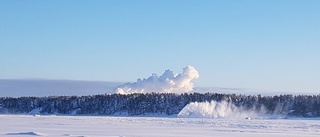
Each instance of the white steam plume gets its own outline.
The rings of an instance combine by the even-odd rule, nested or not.
[[[188,67],[183,68],[183,72],[179,74],[174,74],[173,71],[169,70],[169,69],[164,72],[161,76],[157,76],[156,74],[151,74],[153,75],[146,79],[138,79],[137,82],[131,83],[127,83],[116,88],[116,93],[124,94],[141,93],[149,93],[153,92],[164,93],[182,93],[192,91],[194,86],[192,82],[193,79],[195,79],[199,78],[199,74],[197,70],[193,67],[189,65]]]
[[[265,113],[263,109],[258,112],[253,110],[246,110],[240,107],[235,106],[235,105],[230,102],[224,101],[219,102],[213,101],[210,102],[193,102],[189,104],[182,109],[178,115],[178,117],[183,118],[212,118],[231,119],[240,119],[251,118],[255,118]]]

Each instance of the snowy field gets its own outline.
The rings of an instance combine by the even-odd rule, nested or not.
[[[90,116],[41,116],[37,117],[28,115],[0,115],[0,136],[6,136],[10,137],[19,136],[50,136],[55,137],[60,136],[83,137],[135,137],[213,137],[278,137],[315,137],[320,135],[320,124],[319,120],[313,119],[314,120],[306,119],[302,120],[298,119],[272,119],[268,120],[264,119],[249,120],[245,119],[241,120],[211,119],[203,119],[199,118],[195,119],[189,118],[170,118],[148,117],[124,117]]]

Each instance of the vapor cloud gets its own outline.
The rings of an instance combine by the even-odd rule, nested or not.
[[[178,74],[174,74],[173,71],[169,70],[169,69],[164,72],[160,77],[156,74],[152,74],[149,78],[139,79],[135,82],[131,83],[127,83],[119,86],[116,89],[116,93],[122,94],[143,93],[149,93],[153,92],[162,93],[182,93],[189,92],[193,90],[194,85],[192,82],[192,80],[199,78],[199,74],[197,70],[193,67],[189,65],[184,68],[183,69],[182,73]]]
[[[238,107],[234,105],[230,102],[224,101],[219,102],[215,101],[210,101],[212,102],[193,102],[189,104],[182,109],[178,115],[178,117],[185,118],[212,118],[231,119],[241,119],[253,117],[258,117],[265,113],[264,110],[257,111],[253,110],[247,110],[241,107]]]

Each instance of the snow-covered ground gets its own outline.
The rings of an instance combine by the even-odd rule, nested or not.
[[[262,119],[249,120],[245,119],[237,120],[215,119],[187,118],[170,118],[148,117],[118,117],[96,116],[41,116],[19,115],[0,115],[0,136],[6,136],[10,137],[19,136],[50,136],[54,137],[59,136],[68,136],[77,137],[88,136],[93,137],[97,136],[112,137],[201,137],[251,137],[309,137],[315,137],[320,135],[320,124],[319,120],[313,119],[314,120],[306,119],[302,120],[296,119],[274,119],[270,120]]]

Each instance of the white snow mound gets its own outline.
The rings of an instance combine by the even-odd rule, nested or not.
[[[45,136],[45,134],[36,132],[18,132],[16,133],[8,133],[5,135],[19,136],[23,135],[30,136]]]
[[[35,115],[40,114],[41,114],[42,108],[36,108],[32,110],[27,114]]]

